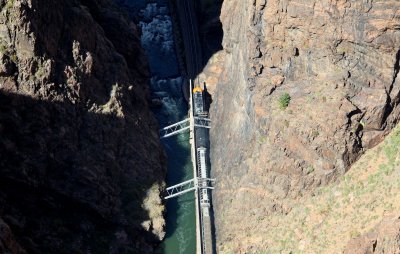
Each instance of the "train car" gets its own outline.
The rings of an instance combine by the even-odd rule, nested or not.
[[[205,111],[205,104],[204,91],[198,84],[193,90],[193,100],[194,112],[194,116],[200,118],[206,118],[208,114],[209,113]],[[208,130],[204,128],[196,128],[195,133],[196,131],[195,137],[196,135],[196,143],[197,147],[208,147],[209,145],[209,137]]]
[[[196,116],[200,116],[204,114],[204,97],[203,95],[204,91],[198,86],[196,86],[193,90],[193,96],[194,114]]]
[[[196,137],[196,146],[199,147],[208,147],[209,145],[209,138],[208,129],[202,128],[197,128],[195,129]]]
[[[199,177],[203,179],[209,178],[208,177],[207,166],[207,162],[206,158],[207,150],[205,147],[199,147],[197,150],[198,159]],[[202,204],[209,205],[210,202],[209,195],[207,187],[207,182],[203,181],[200,186],[205,188],[201,188],[200,201]]]

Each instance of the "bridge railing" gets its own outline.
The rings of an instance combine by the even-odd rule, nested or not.
[[[160,137],[162,138],[166,138],[181,133],[190,128],[190,119],[186,119],[184,120],[171,125],[165,127],[160,130]]]
[[[212,183],[214,183],[216,179],[206,178],[195,178],[188,180],[178,184],[166,188],[167,195],[163,199],[168,199],[182,195],[191,191],[201,190],[202,189],[214,189],[214,187],[212,187]]]

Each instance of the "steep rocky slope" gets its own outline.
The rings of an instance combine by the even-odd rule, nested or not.
[[[264,232],[281,225],[275,222],[268,222],[269,216],[286,216],[293,208],[293,203],[303,196],[308,197],[316,187],[330,183],[345,173],[354,162],[368,149],[379,143],[397,123],[400,117],[398,104],[399,100],[400,82],[398,77],[400,54],[400,2],[392,0],[386,1],[325,0],[321,1],[288,0],[245,0],[224,1],[221,14],[224,33],[223,50],[212,58],[202,75],[209,82],[213,96],[211,115],[213,121],[212,136],[212,172],[218,180],[214,198],[219,249],[234,252],[246,251],[251,253],[278,246],[276,242],[268,246],[263,245],[267,236]],[[308,250],[312,251],[314,246],[308,246]]]
[[[387,221],[395,221],[400,215],[400,165],[400,125],[379,145],[369,150],[353,165],[349,171],[336,182],[316,188],[310,195],[294,198],[289,198],[278,200],[285,211],[274,210],[279,207],[268,207],[262,202],[256,202],[251,209],[254,213],[252,216],[230,226],[231,232],[241,232],[237,235],[231,234],[232,240],[228,239],[220,244],[220,253],[227,253],[245,251],[249,253],[341,253],[354,253],[358,246],[362,246],[361,250],[372,246],[368,244],[375,241],[375,253],[381,253],[384,249],[388,253],[398,253],[389,251],[400,247],[397,242],[398,228],[396,223],[390,226]],[[253,208],[269,210],[266,214],[259,213]],[[231,216],[230,210],[225,215]],[[260,194],[268,195],[266,191]]]
[[[25,0],[1,0],[0,5],[0,216],[0,253],[23,253],[21,246],[29,253],[146,253],[153,251],[153,245],[163,238],[164,232],[163,207],[159,196],[164,180],[164,154],[158,141],[157,125],[148,108],[148,70],[147,63],[141,48],[136,27],[108,0],[82,0],[60,1]]]
[[[352,240],[346,247],[346,254],[355,254],[378,253],[400,253],[400,217],[396,216],[386,218],[381,222],[373,229],[369,232]]]
[[[26,254],[26,251],[19,245],[15,239],[13,234],[12,234],[11,230],[7,224],[0,218],[0,253],[9,254]]]

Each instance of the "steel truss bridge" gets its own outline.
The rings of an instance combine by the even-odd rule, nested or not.
[[[194,178],[166,188],[166,194],[165,199],[170,199],[193,191],[195,193],[196,211],[196,227],[197,249],[196,254],[213,254],[215,249],[213,237],[211,213],[212,209],[210,199],[211,199],[211,195],[210,191],[214,189],[212,186],[216,179],[209,178],[204,157],[209,155],[207,149],[203,148],[198,148],[196,142],[197,142],[195,128],[200,128],[211,129],[211,120],[205,115],[199,117],[194,116],[192,86],[192,82],[190,79],[190,91],[189,114],[189,118],[171,125],[165,127],[160,130],[160,137],[162,139],[174,136],[189,130],[190,134],[191,152]]]

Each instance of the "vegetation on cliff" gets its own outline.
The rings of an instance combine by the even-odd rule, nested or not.
[[[288,198],[280,204],[288,209],[280,213],[273,213],[266,216],[259,215],[255,221],[246,221],[245,225],[232,225],[233,230],[239,228],[245,232],[239,239],[240,244],[250,249],[254,245],[262,253],[283,253],[341,253],[346,250],[351,253],[346,247],[349,240],[368,233],[384,218],[392,216],[399,217],[400,201],[400,125],[379,145],[365,153],[351,168],[348,173],[340,178],[337,183],[317,188],[309,195],[292,199]],[[385,242],[377,241],[385,253],[397,253],[389,251],[400,247],[396,242],[382,246]],[[224,242],[220,246],[221,253],[232,253],[235,249],[230,242]],[[395,240],[400,234],[400,227],[398,234],[388,235]],[[385,236],[381,234],[377,234],[372,241]],[[255,205],[260,208],[263,205]]]
[[[367,1],[345,0],[332,1],[276,0],[259,0],[249,1],[233,0],[223,2],[220,18],[224,29],[223,49],[211,58],[200,77],[208,82],[208,87],[213,96],[213,102],[210,113],[213,124],[211,131],[213,177],[218,179],[213,196],[219,250],[252,253],[296,249],[304,253],[332,253],[332,249],[321,250],[319,245],[334,246],[329,230],[342,236],[340,249],[353,237],[368,230],[362,224],[370,228],[384,217],[382,213],[366,214],[364,219],[357,211],[349,215],[344,204],[331,192],[314,201],[320,206],[304,211],[296,205],[298,200],[311,203],[319,197],[314,190],[339,183],[346,184],[342,177],[352,175],[355,170],[352,166],[367,151],[381,142],[400,121],[400,81],[399,77],[400,45],[400,6],[398,1]],[[354,196],[370,190],[379,199],[382,191],[388,195],[385,206],[396,206],[396,189],[371,190],[373,185],[359,184],[354,186],[341,186],[341,199],[351,192]],[[392,174],[390,168],[383,165],[378,176],[370,176],[374,182],[377,177],[384,181],[387,173]],[[367,195],[360,197],[357,202],[372,202]],[[339,233],[340,226],[333,221],[344,223],[345,231]],[[286,93],[290,95],[290,104],[288,98],[280,97]],[[333,216],[321,221],[314,218],[323,218]],[[391,180],[398,178],[395,172]],[[284,241],[278,241],[283,235]]]

